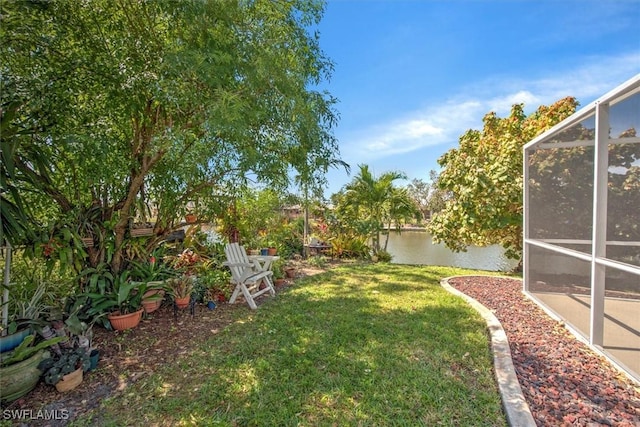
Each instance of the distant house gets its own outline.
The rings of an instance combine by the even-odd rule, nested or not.
[[[304,214],[304,209],[302,206],[298,205],[290,205],[292,206],[288,206],[282,207],[282,211],[287,218],[292,219],[296,219],[302,217]]]

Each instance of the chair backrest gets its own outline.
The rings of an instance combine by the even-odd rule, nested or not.
[[[246,270],[250,266],[246,266],[250,263],[244,248],[237,243],[231,243],[226,245],[225,252],[234,283],[242,282]]]

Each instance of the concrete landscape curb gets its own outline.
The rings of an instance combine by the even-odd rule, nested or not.
[[[491,348],[493,355],[495,374],[504,410],[509,425],[519,427],[535,427],[536,424],[522,393],[520,384],[516,375],[506,334],[499,321],[491,311],[474,299],[455,289],[449,285],[448,281],[451,277],[441,279],[441,286],[451,293],[463,298],[485,319],[491,338]]]

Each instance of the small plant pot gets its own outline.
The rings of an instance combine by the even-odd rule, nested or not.
[[[268,254],[268,248],[264,248],[260,250],[260,255],[263,256],[267,256]]]
[[[293,268],[289,268],[285,269],[286,278],[295,278],[295,269]]]
[[[145,313],[149,314],[159,309],[162,303],[164,295],[164,290],[158,289],[153,289],[146,292],[143,296],[142,304],[144,309]]]
[[[180,298],[175,298],[175,303],[177,307],[177,308],[182,309],[187,308],[190,302],[190,296],[186,296],[188,297]]]
[[[216,307],[216,303],[213,301],[208,301],[207,306],[208,309],[210,310],[214,310]]]
[[[115,312],[108,315],[107,317],[111,324],[114,330],[123,330],[130,329],[136,327],[140,323],[144,309],[141,309],[135,312],[126,314],[120,314],[120,312]]]
[[[82,382],[83,378],[83,368],[78,368],[78,369],[62,377],[62,378],[59,382],[55,384],[56,389],[60,392],[64,392],[69,391],[75,388]]]
[[[285,283],[285,279],[283,278],[277,278],[276,280],[275,278],[274,284],[278,286],[280,286],[284,284]]]
[[[26,328],[16,332],[12,334],[0,337],[0,352],[2,353],[7,352],[15,348],[20,345],[25,338],[32,333],[31,328]]]
[[[90,359],[90,366],[88,370],[88,371],[92,371],[96,369],[98,364],[100,355],[100,351],[97,349],[92,349],[89,355]]]
[[[185,217],[186,222],[190,224],[192,224],[196,222],[197,220],[197,218],[195,214],[187,214]]]
[[[270,247],[269,246],[267,255],[270,256],[275,256],[277,253],[277,248],[273,247]]]

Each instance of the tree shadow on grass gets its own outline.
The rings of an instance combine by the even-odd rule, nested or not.
[[[406,292],[426,301],[429,294],[410,284],[418,276],[422,282],[429,281],[414,272],[387,282],[374,280],[379,273],[374,271],[361,278],[357,272],[349,275],[335,271],[307,279],[274,299],[267,300],[260,308],[215,337],[196,347],[192,355],[181,362],[178,377],[171,377],[178,369],[170,367],[135,386],[136,399],[147,412],[144,418],[156,422],[176,422],[230,425],[430,425],[440,423],[455,425],[503,425],[504,421],[493,377],[484,323],[477,318],[464,303],[449,299],[437,304],[410,302],[397,292]],[[128,404],[118,398],[108,412],[111,416],[122,412]]]

